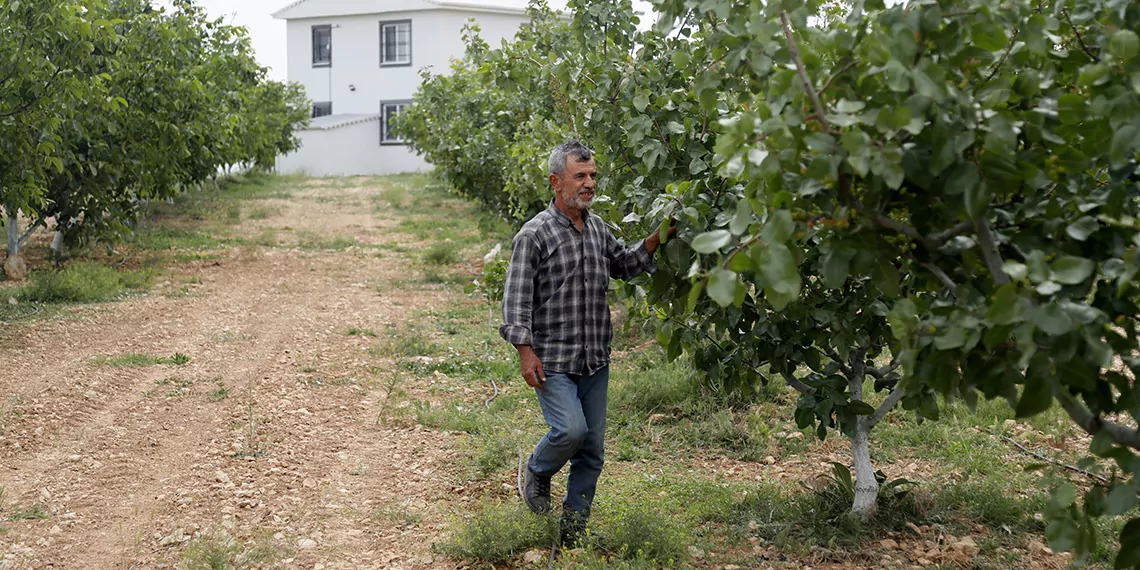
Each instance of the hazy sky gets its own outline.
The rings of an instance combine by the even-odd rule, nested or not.
[[[227,24],[243,26],[248,29],[257,58],[261,65],[268,67],[270,78],[282,80],[286,78],[286,21],[272,18],[270,14],[289,4],[293,0],[197,0],[198,4],[204,7],[211,16],[224,18]]]
[[[286,24],[284,20],[273,19],[272,13],[290,4],[294,0],[197,0],[198,4],[204,7],[212,18],[224,18],[227,24],[243,26],[248,29],[257,58],[260,64],[269,68],[269,76],[274,79],[282,80],[286,79],[287,64],[286,49]],[[649,13],[652,6],[644,0],[634,0],[635,10]],[[649,18],[643,17],[642,28],[650,25]],[[170,4],[163,0],[158,0],[159,4]]]

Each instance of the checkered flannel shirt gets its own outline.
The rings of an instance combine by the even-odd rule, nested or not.
[[[513,250],[508,269],[503,300],[503,322],[499,330],[501,337],[512,344],[531,346],[547,372],[591,375],[608,364],[613,331],[607,299],[609,278],[627,279],[644,272],[653,272],[656,267],[642,240],[630,247],[621,245],[599,217],[583,212],[583,231],[579,232],[571,219],[556,208],[552,200],[548,208],[526,223],[513,240]]]

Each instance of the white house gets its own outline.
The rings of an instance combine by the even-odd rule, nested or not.
[[[287,22],[287,79],[302,84],[313,103],[313,123],[299,134],[303,146],[297,151],[277,158],[277,171],[284,173],[305,173],[316,176],[374,174],[429,170],[431,166],[413,153],[401,139],[388,131],[389,120],[409,103],[421,80],[419,70],[428,66],[433,73],[448,73],[451,59],[463,57],[462,27],[472,18],[480,25],[482,37],[492,46],[498,46],[502,38],[511,38],[526,20],[526,0],[297,0],[272,15]],[[554,2],[549,2],[552,8],[561,8]]]

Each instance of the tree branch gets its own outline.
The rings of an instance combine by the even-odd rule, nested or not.
[[[896,361],[888,365],[878,368],[868,368],[867,373],[877,379],[882,379],[898,369],[901,363]]]
[[[933,264],[928,262],[923,262],[919,264],[936,276],[946,287],[950,289],[952,293],[957,291],[957,284],[940,268]]]
[[[1095,62],[1099,63],[1100,59],[1097,55],[1093,54],[1089,47],[1084,41],[1079,31],[1072,21],[1068,10],[1064,10],[1065,19],[1073,31],[1083,51]]]
[[[1072,465],[1066,464],[1036,452],[1026,447],[1009,437],[995,433],[985,428],[984,431],[1013,445],[1026,454],[1040,460],[1086,476],[1107,485],[1110,481],[1102,476]]]
[[[41,95],[41,96],[33,98],[26,102],[24,106],[14,111],[6,113],[0,113],[0,118],[6,118],[23,112],[41,100],[47,97],[47,95]],[[45,86],[44,91],[48,91],[55,82],[62,70],[62,68],[57,68],[55,72]]]
[[[17,247],[22,247],[28,238],[39,228],[44,226],[45,224],[43,220],[38,220],[21,236],[19,238],[17,242]]]
[[[1004,272],[1003,265],[1003,261],[989,226],[988,221],[983,218],[976,222],[976,231],[981,252],[988,268],[993,276],[995,284],[999,286],[1010,283],[1010,277]]]
[[[905,395],[905,389],[900,386],[895,388],[879,406],[875,410],[873,414],[868,419],[868,429],[873,428],[886,414],[892,410]]]
[[[1011,39],[1009,45],[1001,58],[985,79],[983,81],[979,87],[986,85],[999,71],[1011,53],[1013,48],[1016,44],[1020,32],[1020,28],[1018,28]]]
[[[927,249],[936,250],[953,238],[965,233],[975,225],[970,221],[964,221],[949,229],[928,236],[924,235],[912,226],[868,208],[857,199],[849,195],[849,189],[847,199],[855,210],[867,217],[873,224],[906,236],[924,245]]]
[[[786,384],[802,394],[814,394],[815,390],[805,384],[791,374],[786,372],[781,372],[782,375],[785,380]]]
[[[818,119],[826,131],[832,132],[830,125],[826,118],[825,113],[818,94],[814,88],[799,54],[797,46],[785,11],[780,9],[780,18],[790,55],[796,66],[801,80],[811,100]]]
[[[852,369],[846,365],[842,359],[834,351],[830,350],[825,351],[816,346],[812,347],[823,356],[830,359],[836,363],[844,374],[846,376],[850,378],[852,374]]]
[[[844,65],[838,70],[833,73],[818,90],[818,93],[822,93],[826,91],[832,82],[840,75],[855,65],[855,60],[851,60]]]
[[[1129,447],[1140,451],[1140,434],[1134,429],[1112,422],[1094,414],[1066,390],[1061,390],[1057,398],[1061,406],[1073,421],[1089,434],[1095,436],[1103,431],[1108,433],[1115,443]]]

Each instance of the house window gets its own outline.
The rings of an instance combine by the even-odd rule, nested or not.
[[[393,134],[393,118],[400,114],[411,101],[391,101],[381,102],[382,115],[381,128],[381,144],[405,144],[405,138]]]
[[[412,65],[411,44],[411,20],[380,22],[380,66]]]
[[[312,63],[314,67],[318,67],[331,66],[331,53],[332,49],[331,26],[312,26]]]
[[[312,117],[315,118],[330,115],[332,114],[332,102],[316,102],[313,104]]]

